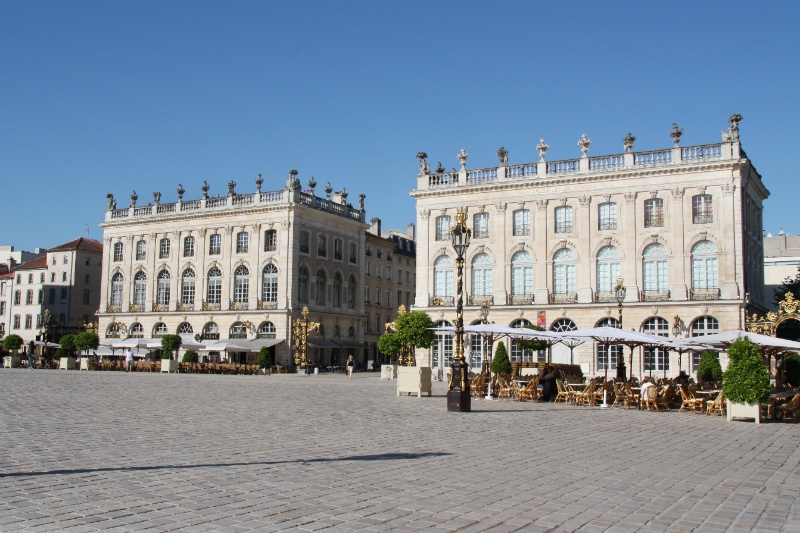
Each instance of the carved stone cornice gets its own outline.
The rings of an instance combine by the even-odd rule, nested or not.
[[[629,204],[634,203],[637,197],[637,192],[631,191],[623,194],[625,201],[626,204]]]

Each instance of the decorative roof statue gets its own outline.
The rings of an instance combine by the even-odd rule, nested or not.
[[[161,192],[153,192],[154,204],[157,205],[160,203]]]
[[[679,128],[677,123],[673,123],[673,129],[669,132],[674,142],[674,146],[677,147],[679,146],[679,142],[684,130]]]
[[[262,185],[264,181],[261,174],[259,173],[256,180],[255,180],[257,191],[260,193]]]
[[[540,158],[540,162],[544,162],[545,160],[546,153],[549,148],[549,146],[545,141],[544,137],[541,137],[539,143],[536,147],[536,148],[539,152]]]
[[[466,170],[466,163],[469,156],[469,155],[465,150],[463,146],[457,156],[460,162],[461,168],[462,171]]]
[[[179,186],[177,190],[177,192],[179,200],[182,200],[185,190],[182,186],[182,184],[179,184]]]
[[[130,198],[131,200],[130,207],[135,207],[138,199],[138,196],[135,190],[134,190]]]
[[[428,156],[426,152],[419,151],[416,156],[419,160],[420,168],[419,173],[420,175],[429,173],[429,167],[426,160]]]
[[[345,190],[347,189],[343,187],[341,191],[339,192],[341,200],[341,204],[346,206],[346,200],[349,193]]]
[[[228,196],[232,196],[235,195],[235,190],[236,182],[232,180],[230,181],[229,181],[227,185],[228,189]]]
[[[591,139],[589,139],[585,133],[582,133],[580,140],[579,139],[578,144],[581,148],[583,154],[582,158],[586,158],[589,147],[591,144]]]
[[[363,194],[359,194],[359,200],[358,204],[360,212],[365,210],[365,201],[366,195],[362,193]]]
[[[112,193],[108,193],[107,196],[107,208],[108,210],[112,210],[116,209],[116,203],[114,199],[114,197]]]
[[[439,174],[446,172],[446,170],[443,166],[441,162],[442,161],[439,161],[436,169],[435,170],[436,173]]]
[[[207,182],[207,181],[204,180],[202,188],[203,198],[206,199],[208,198],[208,194],[210,187]]]
[[[313,176],[312,176],[308,183],[309,188],[310,192],[313,196],[315,193],[315,188],[317,184]]]
[[[738,114],[733,114],[729,119],[729,127],[728,132],[722,131],[722,138],[723,142],[739,142],[739,128],[738,123],[743,119],[742,115]]]
[[[623,140],[624,152],[629,154],[632,150],[636,139],[637,138],[630,133],[632,132],[629,132]]]
[[[326,197],[327,200],[330,200],[332,191],[333,191],[332,187],[330,183],[331,182],[327,182],[325,189]]]
[[[507,166],[508,162],[508,151],[502,146],[498,149],[497,154],[498,158],[501,166]]]

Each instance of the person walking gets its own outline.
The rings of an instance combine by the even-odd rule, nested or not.
[[[126,371],[129,372],[133,369],[133,362],[134,358],[132,349],[129,347],[126,352]]]
[[[346,364],[348,375],[348,379],[351,379],[354,368],[354,364],[353,357],[354,356],[350,355],[347,360]]]
[[[35,346],[33,341],[30,341],[27,356],[29,368],[32,370],[34,369],[34,350]]]

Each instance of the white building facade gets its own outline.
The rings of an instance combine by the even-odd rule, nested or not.
[[[548,144],[541,138],[538,163],[508,164],[508,152],[501,147],[498,167],[469,170],[466,165],[469,155],[462,149],[458,155],[461,170],[430,172],[425,153],[421,153],[417,187],[411,194],[417,200],[417,309],[426,311],[441,325],[455,324],[456,260],[448,235],[458,208],[466,209],[473,236],[464,265],[465,324],[480,321],[480,304],[485,300],[491,304],[489,322],[511,326],[535,324],[557,331],[619,324],[618,307],[613,291],[619,277],[627,288],[621,327],[671,337],[677,316],[681,337],[741,328],[746,301],[754,310],[765,308],[761,207],[769,192],[739,143],[739,115],[733,115],[720,143],[686,147],[679,145],[682,132],[675,124],[671,132],[673,147],[640,153],[633,150],[635,138],[629,133],[623,141],[623,153],[596,157],[587,154],[592,140],[583,135],[578,143],[583,155],[578,159],[547,161]],[[678,354],[637,349],[633,358],[633,375],[677,375],[680,369],[693,373],[695,362],[684,356],[679,369]],[[592,376],[616,370],[616,346],[609,351],[586,344],[575,348],[571,358]],[[453,343],[449,335],[440,335],[431,350],[418,352],[418,358],[444,371],[449,367]],[[479,368],[482,348],[479,339],[465,340],[473,369]],[[557,363],[570,363],[570,350],[558,345],[543,357]],[[512,360],[537,359],[512,346],[508,348]]]
[[[161,203],[160,193],[154,193],[153,204],[138,207],[135,192],[128,207],[118,209],[110,194],[103,228],[106,250],[102,280],[99,330],[101,338],[157,338],[169,333],[204,341],[260,341],[263,346],[273,347],[273,361],[285,366],[291,363],[291,321],[299,317],[303,307],[309,307],[309,319],[322,325],[319,338],[314,337],[309,359],[315,364],[330,364],[334,355],[344,357],[350,353],[364,356],[362,326],[363,316],[363,255],[365,235],[364,195],[360,196],[358,209],[347,203],[346,189],[334,193],[329,183],[322,198],[315,194],[316,182],[311,178],[308,190],[302,191],[295,171],[291,171],[284,188],[263,193],[261,175],[256,181],[256,192],[242,194],[235,192],[236,182],[229,182],[226,196],[209,197],[209,186],[204,182],[202,199],[184,201],[182,185],[176,202]],[[348,341],[346,347],[332,340],[337,334]]]

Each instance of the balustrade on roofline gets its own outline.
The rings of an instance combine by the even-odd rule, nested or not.
[[[685,162],[712,161],[727,158],[734,159],[738,154],[724,154],[722,143],[680,147],[657,150],[571,159],[482,168],[478,169],[421,174],[420,178],[426,178],[428,189],[446,188],[464,185],[478,185],[507,180],[517,180],[529,178],[541,178],[588,173],[618,171],[629,169],[654,167],[678,164]]]

